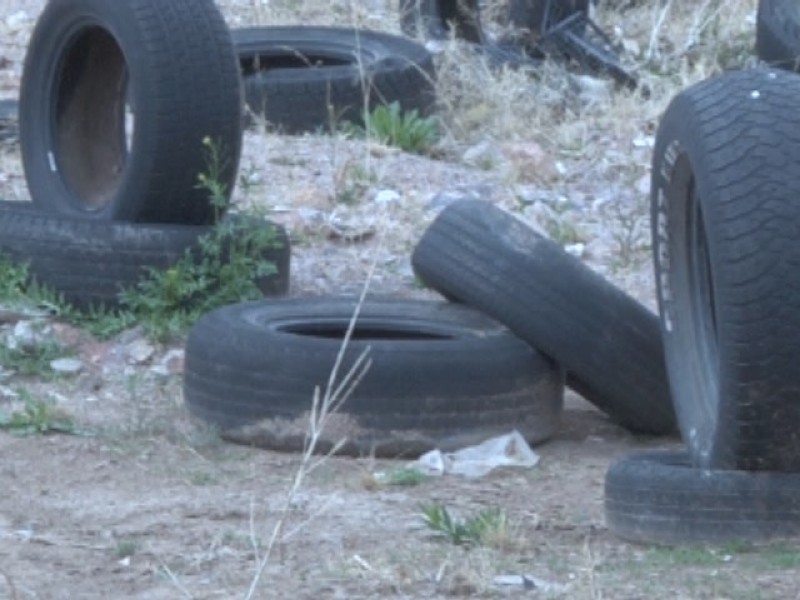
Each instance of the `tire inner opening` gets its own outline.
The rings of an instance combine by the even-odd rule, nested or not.
[[[113,36],[99,26],[85,28],[75,37],[60,63],[55,82],[55,160],[66,183],[82,204],[88,209],[99,209],[108,204],[117,190],[123,177],[134,128],[132,113],[126,110],[128,71],[123,53]]]
[[[382,341],[386,340],[407,341],[442,340],[452,340],[454,336],[427,331],[421,331],[400,326],[361,324],[357,323],[351,336],[351,340],[368,341]],[[289,324],[278,327],[279,331],[295,335],[331,339],[343,340],[349,325],[349,320],[340,322],[320,322],[297,324]]]
[[[710,384],[717,381],[719,370],[719,355],[715,289],[713,283],[707,236],[702,207],[693,181],[689,190],[687,255],[689,259],[689,268],[692,308],[693,328],[699,335],[699,357],[702,362],[702,367]]]
[[[273,53],[265,52],[257,55],[240,57],[240,68],[244,76],[250,76],[260,72],[272,70],[347,66],[355,63],[355,58],[346,56],[337,56],[332,54],[318,55],[306,53],[288,48],[284,48]]]

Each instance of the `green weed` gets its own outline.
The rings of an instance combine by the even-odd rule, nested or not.
[[[435,532],[457,545],[474,546],[483,545],[496,546],[505,542],[509,535],[509,525],[506,513],[499,508],[483,510],[469,518],[461,520],[452,517],[446,507],[440,504],[430,504],[422,507],[422,517],[425,524]]]
[[[68,356],[70,352],[52,339],[44,342],[30,345],[21,345],[14,348],[9,348],[4,344],[0,344],[0,365],[16,374],[24,376],[32,376],[49,372],[51,361]]]
[[[360,137],[367,137],[375,139],[385,144],[397,147],[407,152],[422,154],[428,153],[439,138],[439,123],[436,117],[420,117],[418,110],[402,111],[399,103],[395,101],[388,105],[379,105],[372,112],[367,114],[363,125],[349,123],[344,126],[345,133]]]
[[[24,436],[28,435],[54,433],[76,433],[77,429],[71,418],[58,410],[51,404],[41,400],[35,400],[29,396],[25,401],[25,407],[20,411],[15,411],[8,415],[0,414],[0,429],[6,430],[16,435]]]

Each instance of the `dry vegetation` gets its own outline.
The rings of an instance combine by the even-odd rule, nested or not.
[[[108,361],[79,378],[23,382],[33,394],[47,395],[94,435],[20,438],[0,432],[0,598],[335,598],[558,597],[580,599],[698,598],[722,600],[795,597],[799,554],[793,546],[664,549],[632,546],[615,539],[604,526],[601,482],[609,461],[623,453],[669,441],[635,439],[571,396],[562,434],[539,449],[543,460],[533,472],[497,474],[478,481],[427,481],[410,488],[387,486],[374,474],[397,468],[391,461],[329,459],[296,486],[301,458],[221,444],[212,433],[188,421],[181,405],[179,376],[162,376],[116,359],[109,347],[87,341],[81,352]],[[493,70],[461,44],[449,41],[438,49],[438,83],[445,134],[433,157],[414,156],[338,135],[291,138],[261,131],[248,133],[236,203],[263,205],[296,236],[292,293],[359,291],[374,264],[373,290],[404,295],[426,295],[414,284],[407,255],[421,229],[436,213],[429,206],[436,195],[477,193],[511,210],[560,241],[642,301],[654,304],[649,249],[648,196],[650,151],[660,113],[678,90],[724,69],[753,65],[755,0],[645,0],[624,11],[602,1],[595,18],[626,50],[626,59],[650,94],[615,91],[605,80],[579,76],[551,63],[533,71]],[[222,0],[221,4],[232,26],[287,23],[346,24],[398,32],[395,2],[387,0]],[[422,524],[420,505],[440,502],[462,515],[498,506],[508,518],[487,544],[469,549],[434,539]],[[26,38],[42,0],[0,1],[0,97],[16,94]],[[28,199],[16,149],[0,147],[0,198]],[[548,591],[496,585],[495,576],[529,574],[567,587]],[[380,233],[357,243],[344,243],[330,232],[339,228]],[[377,192],[393,190],[399,199],[384,205],[374,202]],[[13,399],[0,395],[0,411]]]

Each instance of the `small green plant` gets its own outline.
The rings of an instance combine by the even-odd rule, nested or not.
[[[133,540],[122,540],[117,543],[115,547],[114,552],[115,556],[119,559],[123,559],[131,557],[135,554],[138,549],[138,543]]]
[[[267,251],[278,248],[280,243],[276,227],[254,216],[239,215],[216,219],[216,225],[198,240],[198,248],[190,249],[167,270],[150,269],[138,284],[120,293],[121,308],[110,310],[100,307],[82,313],[69,306],[61,296],[36,283],[29,275],[28,265],[0,256],[0,301],[45,307],[53,315],[84,328],[100,338],[110,337],[138,323],[143,324],[149,335],[156,340],[164,340],[182,332],[204,313],[225,304],[262,297],[257,283],[276,271],[274,263],[266,258]],[[220,177],[225,164],[222,150],[207,137],[203,142],[206,149],[207,172],[198,175],[198,186],[208,192],[219,217],[226,206],[227,190]],[[42,361],[54,358],[44,355]]]
[[[45,287],[40,285],[30,276],[28,263],[24,262],[18,262],[4,254],[0,254],[0,302],[14,306],[24,305],[45,309],[53,315],[61,315],[67,313],[69,309],[62,296]]]
[[[151,269],[145,278],[132,288],[122,292],[121,299],[124,309],[114,317],[122,324],[134,321],[142,322],[153,338],[163,340],[181,332],[203,314],[217,307],[234,302],[256,299],[263,296],[256,283],[277,270],[274,263],[264,257],[267,251],[279,247],[276,226],[266,224],[260,219],[241,215],[218,219],[216,225],[206,234],[199,239],[199,253],[188,250],[182,258],[170,268],[165,270]],[[208,173],[199,175],[199,186],[207,190],[220,215],[226,203],[227,191],[219,177],[223,165],[219,149],[206,138]]]
[[[463,520],[454,519],[445,506],[438,504],[430,504],[422,507],[422,518],[427,526],[456,545],[476,546],[481,545],[498,545],[508,538],[508,519],[506,513],[499,508],[482,510],[474,516]]]
[[[391,486],[403,486],[408,487],[420,485],[428,480],[429,476],[415,468],[409,467],[402,467],[391,470],[377,478],[379,484]]]
[[[376,139],[382,143],[400,148],[405,151],[421,154],[428,153],[439,137],[439,123],[435,117],[420,117],[418,110],[402,111],[399,103],[395,101],[388,105],[378,105],[371,113],[367,113],[363,125],[350,123],[345,125],[345,133],[361,137],[367,137]]]
[[[0,429],[6,430],[14,434],[24,436],[38,434],[44,434],[56,432],[61,433],[76,433],[76,428],[71,418],[59,411],[51,404],[41,400],[35,400],[28,395],[24,407],[21,411],[15,411],[9,415],[0,415]]]
[[[21,345],[14,348],[9,348],[4,344],[0,344],[0,364],[3,368],[23,376],[30,376],[44,373],[49,371],[51,361],[65,357],[70,353],[63,347],[52,339],[44,342],[28,345]]]

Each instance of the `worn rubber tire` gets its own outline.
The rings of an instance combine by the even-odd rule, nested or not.
[[[370,110],[381,104],[390,104],[396,100],[405,111],[417,110],[420,115],[430,115],[435,105],[435,73],[432,54],[421,45],[402,37],[382,32],[330,27],[288,26],[232,30],[232,34],[240,60],[248,109],[285,133],[295,133],[336,128],[343,121],[362,122],[365,106],[363,97],[368,96]]]
[[[368,346],[371,367],[323,433],[318,450],[326,452],[345,434],[348,438],[341,453],[412,456],[434,448],[452,450],[516,428],[529,441],[536,444],[551,436],[557,428],[563,402],[563,371],[489,318],[469,308],[438,302],[377,299],[365,302],[346,353],[339,380]],[[279,450],[302,450],[315,386],[324,390],[356,303],[353,298],[309,298],[238,304],[218,309],[201,318],[191,330],[186,347],[184,398],[190,413],[222,428],[227,439]]]
[[[760,0],[758,6],[756,32],[756,52],[760,59],[773,66],[794,71],[800,71],[800,5],[794,0]]]
[[[400,0],[400,22],[401,28],[405,34],[411,37],[422,37],[428,39],[446,39],[452,36],[477,44],[482,44],[486,42],[480,19],[480,9],[478,0]]]
[[[123,0],[63,0],[47,3],[34,29],[25,60],[20,97],[20,137],[23,165],[34,204],[54,213],[108,221],[163,222],[198,225],[212,223],[217,213],[206,190],[198,188],[198,174],[208,172],[206,138],[214,143],[224,159],[216,179],[229,194],[234,186],[240,153],[242,96],[237,59],[227,26],[213,0]],[[131,136],[126,135],[126,105],[134,116]]]
[[[413,253],[412,260],[414,271],[421,280],[447,297],[476,307],[504,324],[518,336],[555,359],[568,373],[568,384],[615,420],[634,432],[664,434],[676,432],[676,424],[670,398],[657,317],[556,244],[538,234],[520,220],[484,201],[467,200],[454,203],[444,209],[422,236]]]
[[[113,308],[119,306],[119,291],[136,284],[149,268],[166,269],[182,257],[187,250],[199,253],[198,237],[209,231],[209,227],[171,224],[147,224],[107,222],[48,214],[29,203],[0,202],[0,252],[15,261],[27,263],[30,275],[39,283],[63,295],[64,299],[79,310],[102,306]],[[263,258],[274,262],[277,270],[257,284],[264,294],[283,294],[288,290],[290,249],[285,230],[273,224],[280,246],[265,252]],[[231,214],[228,218],[242,218]]]
[[[800,79],[792,73],[768,68],[729,73],[695,85],[673,98],[659,126],[653,158],[651,193],[654,259],[664,344],[672,393],[683,437],[697,466],[718,469],[793,471],[800,468],[800,371],[795,364],[800,336],[800,293],[798,289],[800,210],[796,197],[800,184],[800,119],[797,114]]]
[[[611,465],[605,478],[605,508],[607,525],[614,534],[630,541],[659,544],[756,542],[800,536],[800,473],[790,473],[704,470],[693,467],[687,452],[653,451],[626,456]]]

